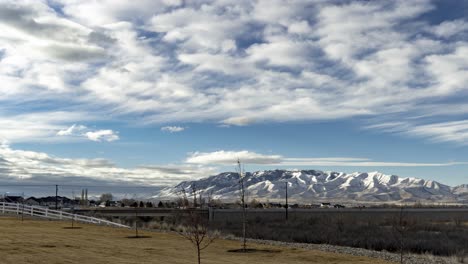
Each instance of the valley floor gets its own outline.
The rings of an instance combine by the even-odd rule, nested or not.
[[[196,263],[196,252],[188,241],[174,233],[140,232],[141,236],[149,236],[149,238],[127,238],[134,235],[133,230],[90,225],[78,224],[79,229],[66,229],[71,226],[69,222],[34,220],[36,219],[25,219],[22,223],[21,219],[2,217],[0,221],[0,262],[5,264],[38,263],[107,263],[117,264],[130,263]],[[202,253],[202,263],[263,263],[276,264],[293,263],[297,264],[306,263],[322,263],[377,264],[392,263],[382,260],[368,257],[306,249],[254,243],[249,244],[250,248],[269,250],[269,253],[231,253],[227,251],[241,247],[238,241],[219,239]]]

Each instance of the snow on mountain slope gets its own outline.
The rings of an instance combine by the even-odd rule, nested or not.
[[[270,199],[282,199],[285,195],[285,184],[288,183],[288,196],[293,200],[304,202],[310,202],[324,200],[344,201],[348,200],[372,202],[388,202],[399,201],[403,202],[428,201],[468,201],[468,185],[462,185],[453,188],[435,181],[428,181],[416,178],[401,178],[395,175],[388,175],[377,172],[361,173],[356,172],[350,174],[335,172],[325,172],[317,170],[296,170],[292,171],[282,170],[266,170],[246,174],[244,179],[247,194],[249,198]],[[239,199],[239,174],[230,172],[225,172],[217,175],[194,181],[184,181],[175,186],[163,189],[155,198],[173,198],[179,196],[184,188],[189,194],[193,185],[206,196],[210,195],[216,199]]]
[[[459,202],[464,202],[468,203],[468,184],[461,184],[463,185],[456,186],[452,188],[452,192],[456,195]]]

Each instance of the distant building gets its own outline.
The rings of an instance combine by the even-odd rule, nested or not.
[[[320,208],[330,208],[331,207],[331,203],[321,203],[320,206]]]
[[[3,196],[1,199],[2,202],[13,203],[22,203],[24,199],[22,196],[13,196],[9,195],[11,196],[6,195],[8,196]]]
[[[32,205],[40,206],[41,204],[41,203],[40,199],[34,197],[31,197],[27,198],[24,202],[25,204]]]

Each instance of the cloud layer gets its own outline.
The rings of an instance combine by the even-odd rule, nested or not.
[[[258,122],[304,121],[343,118],[378,118],[369,126],[408,119],[418,119],[417,127],[431,126],[433,133],[423,134],[412,132],[416,126],[399,126],[398,130],[439,141],[466,142],[459,129],[436,129],[447,123],[463,122],[468,110],[458,99],[466,97],[468,89],[468,23],[465,18],[454,18],[436,22],[420,18],[437,11],[430,0],[404,1],[353,1],[337,4],[332,1],[251,1],[137,1],[86,1],[64,0],[42,1],[1,1],[0,5],[0,102],[4,105],[15,104],[10,110],[0,114],[0,123],[8,122],[11,115],[44,115],[66,109],[69,118],[61,121],[39,118],[35,124],[17,124],[16,134],[0,129],[0,137],[12,141],[51,136],[75,123],[90,123],[98,117],[111,119],[123,116],[138,116],[137,122],[148,123],[207,122],[231,125],[247,125]],[[91,140],[116,140],[115,132],[105,131],[88,133]],[[47,104],[51,109],[39,113],[36,106]]]
[[[74,184],[80,184],[84,186],[94,185],[97,183],[111,185],[119,184],[129,186],[157,186],[172,185],[184,180],[203,177],[214,173],[214,169],[210,166],[202,166],[186,164],[173,164],[153,166],[142,166],[134,168],[122,168],[117,166],[112,162],[106,159],[70,159],[51,156],[45,153],[13,149],[5,143],[0,146],[0,172],[2,182],[12,182],[16,184],[55,184],[59,183]]]
[[[322,166],[341,167],[436,167],[443,166],[468,165],[468,162],[425,163],[376,161],[366,158],[340,157],[333,157],[299,158],[285,157],[278,155],[267,155],[244,150],[242,151],[229,151],[219,150],[221,151],[207,152],[197,152],[193,153],[186,159],[186,163],[192,164],[211,165],[235,165],[239,161],[244,164],[250,164],[272,166],[295,166],[318,167]]]
[[[154,186],[159,187],[173,185],[185,180],[191,180],[217,174],[225,170],[234,170],[237,160],[249,165],[271,166],[285,168],[301,166],[316,168],[323,166],[342,167],[433,167],[463,165],[468,165],[468,162],[426,163],[390,162],[375,161],[365,158],[337,157],[291,158],[278,155],[267,155],[249,151],[233,151],[195,152],[188,155],[184,162],[177,164],[151,165],[142,165],[132,168],[121,168],[109,160],[100,158],[92,159],[74,159],[51,156],[45,153],[15,149],[4,142],[0,146],[0,183],[5,184],[12,184],[21,186],[34,185],[57,184],[67,186],[98,186],[107,187],[118,186],[139,187],[144,186],[149,187]]]

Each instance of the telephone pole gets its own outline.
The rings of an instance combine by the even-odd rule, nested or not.
[[[286,182],[285,185],[285,212],[286,222],[288,219],[288,182]]]
[[[58,210],[58,185],[55,185],[56,189],[55,198],[55,210]]]

